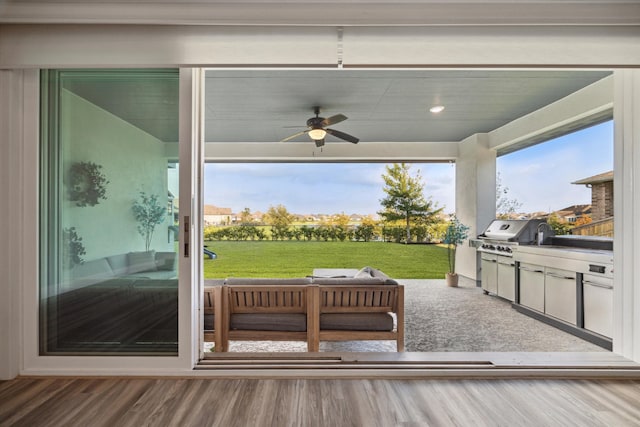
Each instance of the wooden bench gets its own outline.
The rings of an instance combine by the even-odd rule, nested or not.
[[[205,288],[204,316],[214,315],[214,330],[205,330],[205,341],[216,342],[215,351],[229,351],[229,340],[254,341],[305,341],[309,352],[318,352],[320,341],[383,340],[395,340],[397,351],[404,351],[404,286],[396,284],[365,284],[361,281],[356,284],[349,284],[347,280],[330,280],[331,284],[282,285],[264,284],[266,280],[256,279],[257,285],[245,284],[227,285]]]
[[[221,343],[222,321],[222,316],[220,315],[216,316],[216,313],[222,314],[222,286],[205,286],[204,290],[203,307],[204,341],[207,342],[214,342],[216,345],[215,351],[221,351],[218,347],[219,343]]]
[[[347,285],[325,286],[320,285],[318,289],[319,295],[319,326],[318,337],[319,341],[385,340],[395,340],[398,353],[404,351],[404,289],[402,285],[355,286]],[[391,322],[391,327],[384,327],[388,313],[395,313],[395,327]]]
[[[315,351],[308,344],[315,340],[309,335],[317,328],[312,324],[317,321],[317,316],[313,316],[313,289],[308,286],[258,286],[244,285],[230,286],[224,285],[222,289],[222,327],[220,351],[228,351],[230,340],[306,341],[308,345],[308,351]]]

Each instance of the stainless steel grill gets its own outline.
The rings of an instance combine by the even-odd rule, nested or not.
[[[528,220],[495,220],[491,222],[486,230],[477,237],[480,242],[478,251],[482,252],[493,253],[505,256],[512,256],[513,246],[520,245],[543,244],[554,234],[552,228],[547,224],[546,220],[540,219],[530,219]]]

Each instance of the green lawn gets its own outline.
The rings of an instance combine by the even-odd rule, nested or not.
[[[204,244],[218,255],[218,259],[210,260],[205,256],[204,273],[206,279],[217,279],[229,277],[303,277],[312,274],[313,268],[359,268],[370,266],[381,270],[391,277],[403,279],[418,278],[443,278],[447,270],[447,253],[446,248],[434,245],[408,245],[379,242],[331,242],[279,241],[211,241]]]

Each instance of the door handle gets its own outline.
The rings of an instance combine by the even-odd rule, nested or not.
[[[547,272],[546,275],[555,278],[569,280],[575,280],[575,277],[569,276],[565,276]]]
[[[535,273],[544,273],[544,271],[540,270],[532,269],[526,268],[528,267],[522,267],[521,265],[520,270],[523,271]]]
[[[613,285],[607,285],[594,282],[590,281],[583,281],[583,284],[586,285],[602,288],[607,289],[613,289]]]
[[[183,219],[183,248],[184,258],[189,258],[190,254],[190,232],[189,234],[190,228],[190,217],[188,216],[184,216]]]

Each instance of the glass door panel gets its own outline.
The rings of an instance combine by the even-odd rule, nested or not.
[[[178,174],[178,134],[179,72],[172,70],[48,70],[42,72],[42,99],[40,281],[40,354],[143,354],[178,355],[178,217],[179,213]]]

